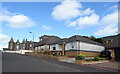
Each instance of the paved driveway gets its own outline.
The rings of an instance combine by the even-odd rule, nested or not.
[[[1,62],[3,62],[2,66],[3,64],[2,69],[3,67],[2,71],[5,72],[108,72],[111,70],[107,70],[96,68],[91,67],[82,65],[75,64],[63,62],[58,61],[50,59],[42,58],[43,57],[38,57],[23,55],[18,54],[4,53],[3,56],[3,61]]]
[[[118,65],[120,64],[119,62],[115,61],[109,61],[111,62],[99,63],[93,64],[89,64],[89,65],[98,67],[110,69],[118,71],[119,67]]]

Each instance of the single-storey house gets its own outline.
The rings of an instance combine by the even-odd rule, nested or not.
[[[101,51],[105,49],[103,45],[102,44],[89,39],[78,35],[74,35],[76,36],[73,36],[69,38],[61,39],[57,41],[50,44],[49,43],[50,47],[50,51],[52,52],[56,52],[60,55],[64,55],[73,57],[77,55],[78,54],[83,54],[90,57],[95,56],[96,56],[100,55]]]
[[[112,60],[116,60],[120,61],[120,34],[111,36],[104,37],[102,38],[103,42],[103,43],[105,46],[105,50],[107,50],[111,51],[111,54]]]

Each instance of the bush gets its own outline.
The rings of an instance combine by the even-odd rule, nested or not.
[[[57,56],[57,53],[55,52],[54,51],[53,56]]]
[[[48,51],[44,51],[43,54],[45,55],[49,55],[49,52]]]
[[[85,55],[81,54],[79,54],[76,56],[76,60],[81,60],[85,59]]]
[[[95,56],[93,60],[94,61],[99,61],[100,59],[100,57],[99,56]]]

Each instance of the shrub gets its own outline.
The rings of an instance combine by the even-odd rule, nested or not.
[[[57,56],[57,53],[55,52],[54,51],[53,56]]]
[[[95,56],[93,60],[94,61],[99,61],[100,59],[100,57],[99,56]]]
[[[49,55],[49,52],[48,51],[44,51],[43,54],[45,55]]]
[[[79,54],[76,56],[76,60],[81,60],[85,59],[85,55],[81,54]]]

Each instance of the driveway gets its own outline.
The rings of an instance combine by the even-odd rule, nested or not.
[[[118,65],[120,64],[119,62],[115,61],[109,61],[111,62],[99,63],[93,64],[89,64],[89,66],[96,67],[104,68],[114,70],[118,71],[119,67]]]

